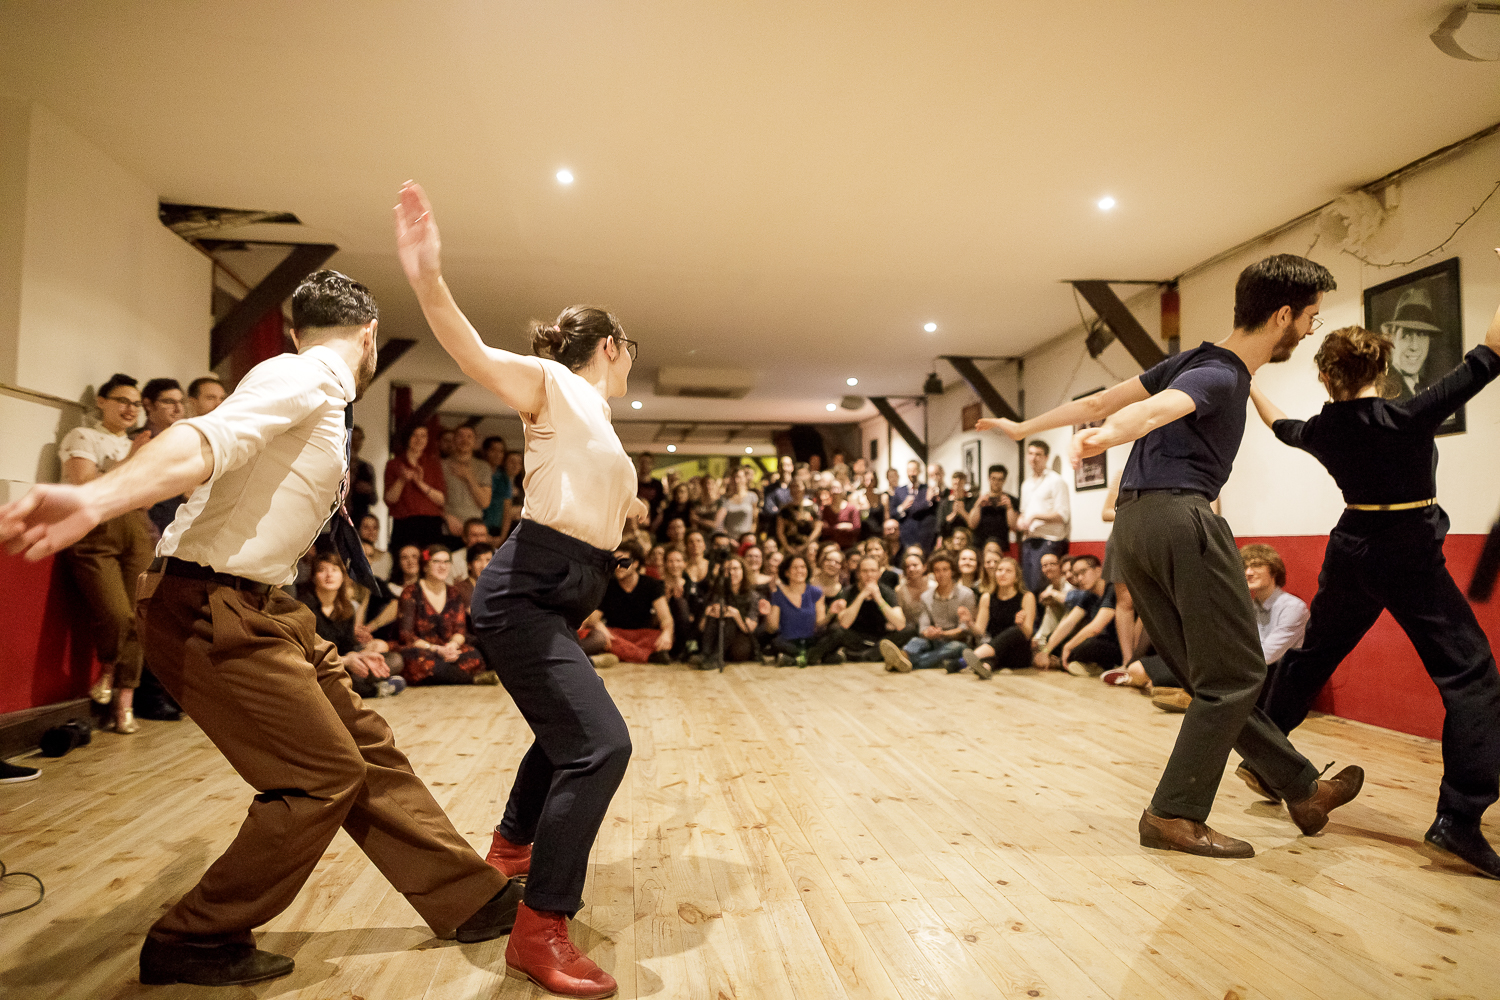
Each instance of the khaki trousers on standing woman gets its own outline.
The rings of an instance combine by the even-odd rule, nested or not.
[[[137,580],[153,559],[155,542],[150,524],[144,511],[133,510],[100,524],[61,554],[72,573],[93,616],[96,655],[107,671],[113,668],[113,686],[132,690],[139,685],[143,659],[135,622],[135,597]]]

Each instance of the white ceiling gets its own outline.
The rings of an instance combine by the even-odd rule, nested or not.
[[[1074,300],[1059,278],[1161,278],[1500,119],[1500,63],[1464,63],[1442,55],[1426,38],[1452,4],[1446,0],[1261,0],[1253,4],[1186,2],[761,3],[449,2],[162,0],[151,2],[30,0],[0,6],[0,86],[45,104],[170,201],[296,212],[306,239],[328,239],[344,248],[330,263],[369,283],[383,304],[382,334],[423,340],[392,372],[397,379],[460,379],[425,329],[393,257],[389,210],[402,180],[420,178],[433,198],[454,293],[491,344],[522,349],[525,323],[580,301],[611,307],[643,347],[635,385],[651,417],[848,420],[823,409],[857,375],[860,393],[916,393],[934,354],[1016,355],[1075,324]],[[660,363],[754,368],[758,388],[740,402],[652,399],[650,371]],[[566,189],[553,176],[566,165],[578,179]],[[1105,193],[1119,199],[1112,214],[1094,208]]]

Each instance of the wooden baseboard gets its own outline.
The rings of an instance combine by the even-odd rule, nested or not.
[[[41,736],[46,730],[74,718],[85,718],[94,723],[91,700],[87,698],[80,698],[48,705],[0,714],[0,758],[9,758],[34,750],[38,747]]]

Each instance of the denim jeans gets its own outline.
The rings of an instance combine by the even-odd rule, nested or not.
[[[913,669],[924,669],[940,667],[947,661],[960,660],[966,644],[955,640],[930,640],[919,636],[910,640],[903,648],[912,661]]]

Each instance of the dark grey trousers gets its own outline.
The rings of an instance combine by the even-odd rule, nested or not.
[[[1107,577],[1129,586],[1138,614],[1163,661],[1193,699],[1151,804],[1158,814],[1207,821],[1231,747],[1279,794],[1294,801],[1304,797],[1318,773],[1255,703],[1267,673],[1242,563],[1229,524],[1211,511],[1207,498],[1195,493],[1147,492],[1134,497],[1122,490],[1108,554]]]

